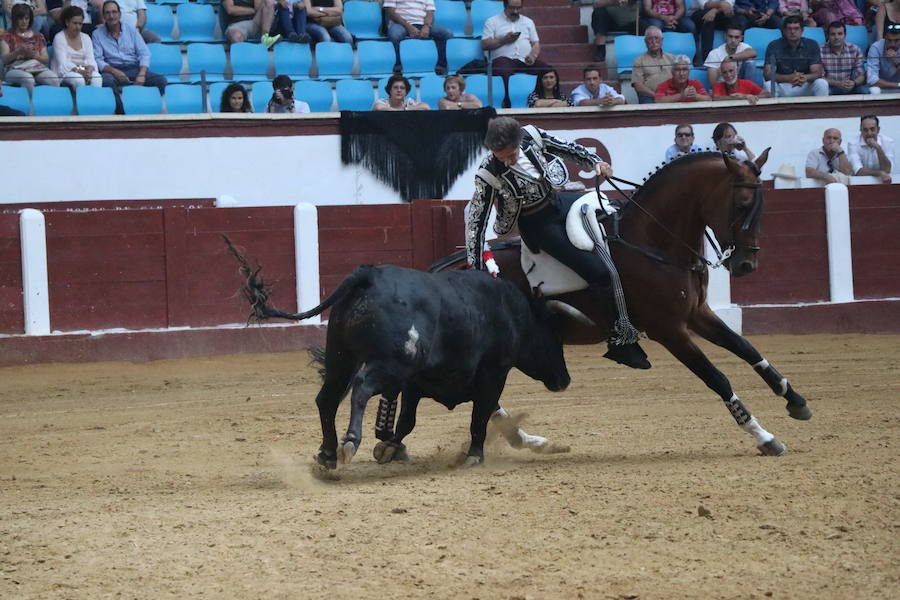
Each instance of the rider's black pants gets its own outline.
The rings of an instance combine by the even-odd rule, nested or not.
[[[528,215],[519,215],[518,226],[523,240],[531,250],[545,252],[569,267],[590,284],[603,288],[609,287],[611,283],[609,272],[600,257],[592,252],[581,250],[572,245],[568,238],[565,228],[565,216],[560,211],[553,201],[546,207],[535,213]]]

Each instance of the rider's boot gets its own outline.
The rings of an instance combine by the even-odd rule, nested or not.
[[[606,308],[607,323],[609,324],[610,336],[608,343],[608,351],[602,356],[619,363],[637,369],[650,369],[651,365],[646,354],[637,342],[637,331],[632,331],[630,336],[627,332],[617,330],[616,324],[622,325],[622,321],[616,304],[612,287],[604,288],[594,287],[594,292],[601,295],[603,303]],[[628,323],[627,327],[633,330],[633,326]]]

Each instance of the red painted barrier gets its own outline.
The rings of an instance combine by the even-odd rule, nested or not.
[[[880,185],[850,188],[850,210],[852,261],[854,280],[854,294],[857,299],[900,297],[900,194],[897,190],[897,186]]]
[[[24,331],[24,325],[21,250],[19,215],[15,213],[0,214],[0,333],[20,333]]]

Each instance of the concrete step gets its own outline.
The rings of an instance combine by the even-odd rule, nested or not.
[[[545,7],[524,5],[522,13],[532,19],[537,27],[551,25],[580,25],[580,10],[576,8],[562,7]]]
[[[570,43],[577,44],[585,44],[588,40],[588,27],[583,25],[557,25],[553,26],[537,26],[538,32],[542,44]]]
[[[580,3],[574,3],[569,0],[529,0],[526,6],[526,10],[532,7],[550,7],[573,8],[580,11]]]
[[[582,44],[541,44],[541,53],[540,57],[543,61],[556,66],[567,65],[565,66],[579,65],[582,67],[593,62],[594,52],[593,46],[584,43]]]

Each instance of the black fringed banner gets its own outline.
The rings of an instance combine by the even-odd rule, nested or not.
[[[405,202],[420,198],[442,199],[455,181],[481,153],[488,121],[497,114],[490,108],[454,111],[440,111],[366,112],[342,111],[340,120],[341,142],[341,159],[344,164],[360,164],[370,171],[380,180],[396,190]]]

